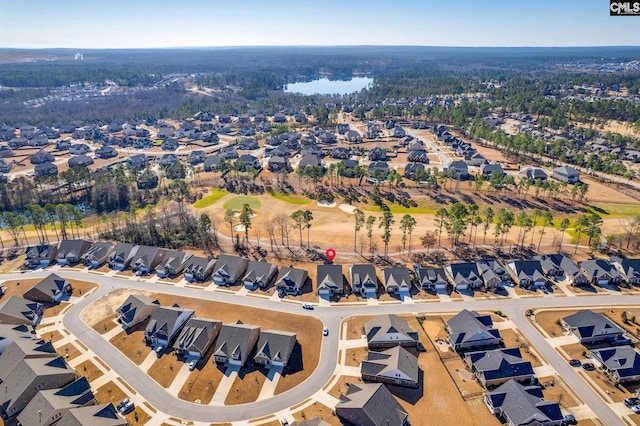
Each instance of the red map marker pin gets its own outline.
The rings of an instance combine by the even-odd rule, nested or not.
[[[330,262],[332,262],[336,255],[336,251],[332,248],[330,248],[325,251],[325,255]]]

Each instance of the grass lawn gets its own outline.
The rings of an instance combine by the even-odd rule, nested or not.
[[[229,209],[237,211],[241,211],[244,205],[244,204],[248,204],[251,209],[255,209],[260,208],[261,204],[260,200],[256,197],[248,196],[237,196],[225,202],[223,206],[225,209]]]
[[[214,363],[210,361],[204,363],[202,367],[194,369],[190,374],[185,382],[178,395],[179,398],[191,402],[198,402],[202,404],[208,404],[211,400],[219,383],[224,375],[224,372]]]
[[[426,206],[408,207],[396,204],[387,203],[391,213],[396,214],[427,214],[434,215],[438,209]],[[371,205],[367,205],[363,207],[363,210],[368,211],[381,213],[382,211],[379,206]]]
[[[265,369],[261,369],[256,365],[252,366],[252,367],[240,372],[236,378],[225,400],[225,405],[234,405],[248,403],[256,401],[260,393],[262,387],[266,380],[267,371]]]
[[[177,375],[184,362],[178,361],[174,353],[165,354],[154,362],[147,372],[148,375],[152,378],[160,385],[165,388],[169,387]]]
[[[270,195],[278,200],[297,205],[305,205],[311,203],[310,199],[303,195],[298,195],[292,194],[294,195],[285,194],[280,192],[276,192]]]
[[[194,205],[195,208],[205,208],[210,206],[216,203],[220,199],[230,193],[226,191],[216,188],[211,188],[211,194],[197,201]]]

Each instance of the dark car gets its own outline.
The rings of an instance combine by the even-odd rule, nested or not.
[[[628,407],[631,407],[640,404],[640,399],[636,397],[630,397],[632,398],[627,398],[623,400],[624,404]]]
[[[570,360],[569,361],[569,365],[574,366],[580,366],[581,364],[582,363],[578,360],[576,359],[572,359]]]
[[[595,369],[595,368],[594,364],[590,363],[584,363],[583,365],[582,363],[582,368],[586,371],[594,371]]]
[[[573,425],[577,424],[577,421],[574,415],[570,414],[568,414],[563,416],[563,424],[568,425]]]

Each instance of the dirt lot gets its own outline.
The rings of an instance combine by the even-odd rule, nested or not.
[[[68,343],[64,345],[56,348],[57,353],[68,361],[73,359],[81,354],[77,347],[71,343]]]
[[[184,400],[192,402],[198,402],[202,404],[208,404],[211,400],[220,381],[224,375],[224,370],[222,370],[215,364],[211,362],[207,362],[195,369],[191,372],[180,391],[178,397]]]
[[[49,318],[57,316],[70,304],[67,302],[62,302],[60,303],[46,308],[44,313],[43,318]]]
[[[553,337],[565,335],[562,328],[558,323],[558,320],[570,315],[576,314],[577,310],[546,310],[542,311],[536,312],[534,316],[528,317],[532,320],[546,332],[548,336]]]
[[[117,386],[113,382],[109,382],[99,388],[94,393],[99,403],[106,403],[110,402],[116,405],[125,398],[128,396]],[[125,416],[130,425],[141,425],[146,423],[149,421],[150,417],[145,410],[140,409],[137,407],[134,411]]]
[[[316,417],[320,417],[327,422],[333,426],[339,426],[342,424],[339,418],[334,414],[334,410],[320,403],[315,402],[311,405],[293,414],[294,420],[299,421],[310,420]],[[419,424],[412,422],[412,424],[417,425]]]
[[[558,402],[563,408],[573,407],[580,404],[579,402],[575,400],[571,394],[567,391],[568,387],[560,377],[548,376],[550,377],[539,377],[538,379],[540,383],[544,385],[543,395],[545,400]]]
[[[350,366],[360,366],[361,362],[367,357],[368,351],[367,347],[361,347],[359,348],[353,348],[347,349],[345,360],[345,365]]]
[[[93,325],[93,329],[97,331],[98,333],[102,334],[106,333],[120,325],[115,320],[117,315],[113,314],[101,321]]]
[[[349,383],[357,384],[360,383],[364,383],[360,377],[350,376],[340,376],[340,377],[334,386],[328,391],[329,395],[339,398],[341,395],[347,391]]]
[[[77,373],[81,375],[86,377],[89,382],[91,382],[102,376],[104,373],[91,361],[87,360],[77,365],[75,369]]]
[[[225,405],[233,405],[247,403],[256,401],[259,395],[268,373],[267,369],[258,368],[255,365],[244,371],[241,371],[236,378],[229,393],[225,401]]]
[[[146,322],[144,322],[131,329],[123,330],[109,340],[110,342],[133,362],[138,365],[142,363],[151,349],[144,344],[144,333]]]
[[[178,361],[174,353],[164,354],[154,362],[147,372],[147,374],[151,377],[163,387],[166,388],[170,386],[183,364],[183,362]]]

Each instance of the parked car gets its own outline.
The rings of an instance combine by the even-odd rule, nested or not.
[[[640,405],[635,405],[631,407],[631,409],[634,413],[639,414],[640,414]]]
[[[572,359],[570,360],[569,361],[569,365],[574,366],[580,366],[581,364],[582,363],[578,360],[576,359]]]
[[[328,336],[329,332],[328,327],[324,327],[323,330],[323,334],[324,336]]]
[[[594,364],[590,363],[584,363],[583,365],[582,363],[582,368],[586,371],[594,371],[595,369],[595,368]]]
[[[191,360],[188,364],[189,371],[193,371],[195,368],[196,364],[196,360]]]
[[[313,310],[314,308],[312,304],[310,303],[305,303],[302,305],[303,309]]]
[[[563,424],[568,425],[573,425],[577,424],[577,421],[574,415],[570,414],[568,414],[563,416]]]
[[[118,412],[124,415],[129,413],[134,410],[135,406],[135,404],[131,400],[127,398],[120,402],[117,406],[117,408]]]
[[[640,405],[640,399],[636,397],[630,397],[632,398],[627,398],[623,400],[624,404],[628,407],[631,407],[636,405]]]

